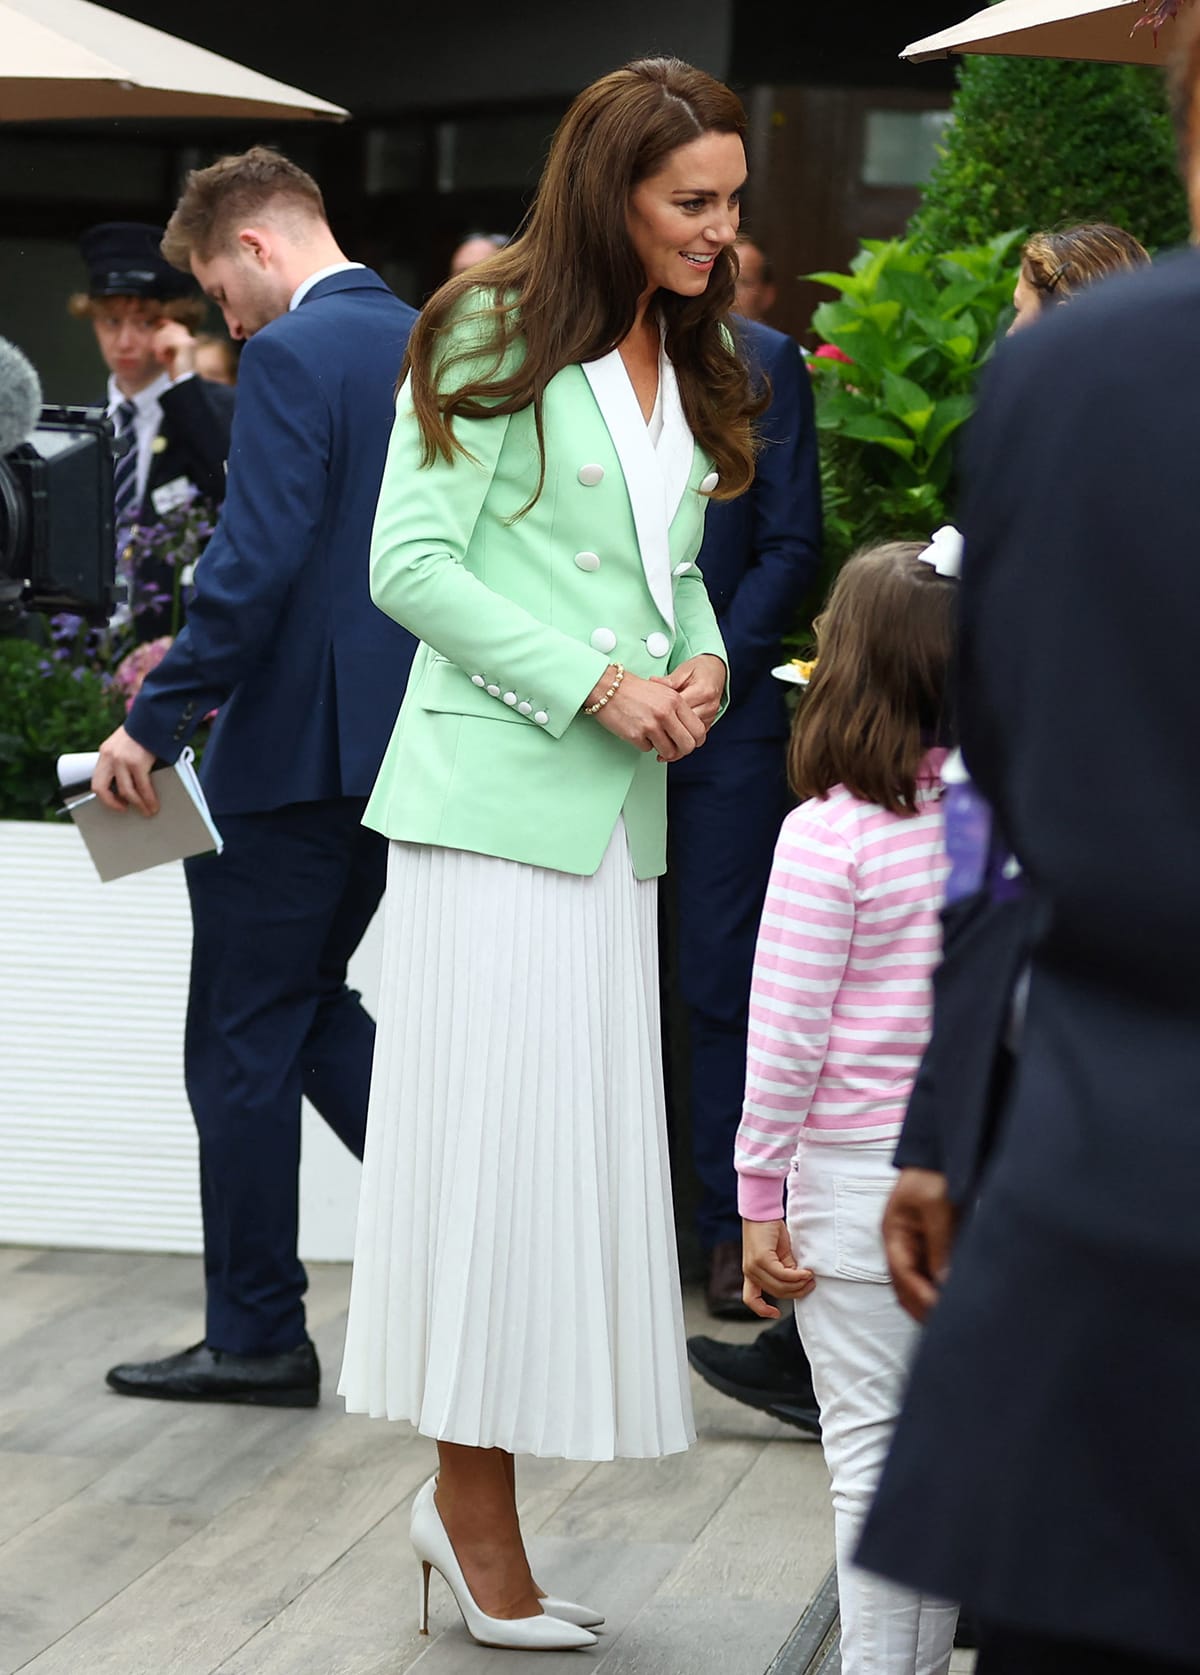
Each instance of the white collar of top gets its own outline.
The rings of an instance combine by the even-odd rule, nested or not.
[[[129,397],[123,396],[111,374],[108,383],[108,413],[112,417],[126,400],[131,401],[137,415],[147,422],[152,417],[157,421],[161,416],[160,400],[162,395],[172,387],[172,381],[168,373],[164,371],[153,382]]]
[[[365,267],[363,263],[345,261],[329,265],[313,273],[298,285],[289,301],[289,311],[295,310],[303,300],[310,290],[323,280],[341,272]]]
[[[937,574],[954,579],[960,578],[962,565],[963,537],[953,525],[946,525],[937,530],[932,537],[930,543],[918,556],[919,561],[928,564],[936,570]]]

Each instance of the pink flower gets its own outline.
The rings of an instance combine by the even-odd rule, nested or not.
[[[173,643],[173,637],[168,635],[139,645],[126,655],[115,668],[113,677],[117,686],[126,696],[126,713],[131,709],[145,678],[162,660]]]
[[[837,346],[830,343],[822,343],[813,353],[813,358],[821,358],[839,361],[849,365],[854,365],[852,358]]]

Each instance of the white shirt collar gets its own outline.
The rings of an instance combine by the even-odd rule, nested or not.
[[[295,310],[307,295],[310,290],[323,280],[338,273],[354,269],[363,269],[364,263],[343,261],[322,268],[310,275],[296,287],[289,304],[289,311]]]
[[[110,375],[108,382],[108,415],[113,416],[125,400],[132,401],[137,416],[146,420],[152,413],[156,423],[161,415],[161,396],[172,386],[170,376],[164,371],[158,378],[134,395],[127,398],[119,389],[114,376]]]

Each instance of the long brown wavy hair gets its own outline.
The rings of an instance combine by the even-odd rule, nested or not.
[[[547,383],[564,367],[597,359],[614,349],[631,331],[646,278],[627,228],[627,205],[632,188],[659,170],[671,152],[709,132],[745,135],[746,117],[738,97],[711,76],[674,58],[637,60],[593,83],[574,100],[554,137],[533,206],[518,236],[502,250],[442,286],[424,307],[411,335],[405,365],[423,441],[424,464],[462,450],[453,433],[453,420],[514,413],[532,405],[541,460],[538,486],[528,505],[540,495],[545,473],[543,398]],[[736,258],[729,247],[720,249],[703,294],[690,298],[660,289],[656,300],[665,322],[665,345],[677,376],[684,411],[696,441],[710,455],[721,478],[716,498],[732,498],[747,489],[754,476],[754,420],[768,399],[754,390],[725,325],[735,297]],[[446,328],[465,319],[486,349],[484,368],[462,381],[452,377],[456,367],[479,356],[479,346],[445,353]],[[519,345],[512,370],[500,372],[506,353]]]
[[[922,759],[931,745],[952,743],[947,693],[955,636],[957,583],[918,558],[925,543],[892,541],[857,555],[844,564],[816,626],[818,658],[808,689],[800,700],[789,747],[788,768],[793,790],[800,800],[824,796],[837,785],[845,785],[855,796],[900,815],[915,814]]]

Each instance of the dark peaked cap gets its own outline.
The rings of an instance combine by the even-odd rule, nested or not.
[[[159,249],[164,233],[163,227],[140,223],[118,222],[97,225],[85,231],[80,240],[80,247],[88,272],[88,294],[93,297],[128,296],[157,299],[163,301],[195,294],[195,288],[191,278],[168,264]]]

